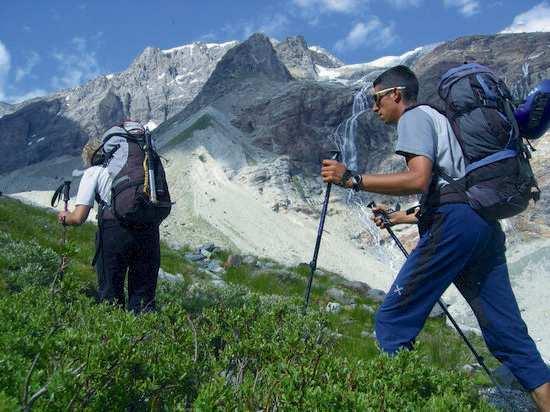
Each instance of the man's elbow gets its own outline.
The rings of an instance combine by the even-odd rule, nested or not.
[[[79,205],[77,205],[77,206],[74,213],[74,219],[73,224],[77,226],[79,226],[83,224],[87,219],[91,208],[87,206]]]
[[[430,187],[431,179],[431,178],[426,179],[426,177],[422,175],[420,176],[416,176],[416,177],[413,181],[413,189],[414,189],[416,193],[428,193]]]

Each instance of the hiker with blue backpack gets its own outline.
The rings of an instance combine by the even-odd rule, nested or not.
[[[505,236],[497,220],[518,214],[526,208],[530,199],[537,200],[540,193],[529,164],[530,153],[522,141],[507,88],[487,67],[471,63],[451,70],[443,76],[438,92],[446,104],[446,116],[432,106],[416,103],[419,86],[415,74],[405,66],[391,67],[373,82],[372,109],[387,124],[397,124],[396,153],[405,157],[407,168],[404,172],[387,174],[358,174],[335,160],[324,160],[321,172],[324,181],[353,189],[389,195],[422,195],[419,207],[408,211],[396,211],[388,215],[390,224],[418,223],[420,239],[396,277],[376,315],[376,336],[382,351],[392,354],[403,348],[412,349],[415,341],[434,305],[451,283],[455,285],[473,309],[488,347],[492,354],[508,367],[525,389],[530,391],[540,411],[550,411],[550,373],[528,333],[511,287],[505,255]],[[384,228],[384,222],[377,213],[374,220],[379,227]],[[541,104],[545,114],[547,98]]]
[[[165,176],[159,156],[153,149],[148,131],[138,122],[126,121],[107,130],[100,139],[92,139],[84,147],[82,157],[87,168],[82,176],[75,202],[76,208],[71,212],[63,211],[58,214],[59,222],[65,225],[79,225],[85,222],[95,201],[98,205],[98,230],[96,236],[96,252],[92,263],[97,271],[99,300],[113,303],[125,307],[126,303],[124,285],[127,273],[128,287],[127,308],[136,314],[156,310],[155,293],[160,262],[159,224],[170,213],[171,203]]]

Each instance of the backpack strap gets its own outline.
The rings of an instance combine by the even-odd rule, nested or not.
[[[418,103],[407,107],[404,112],[405,113],[418,107],[423,106],[427,106],[433,109],[438,112],[444,116],[446,116],[446,112],[440,108],[436,106],[429,103]]]
[[[435,164],[434,165],[432,180],[428,192],[422,195],[420,201],[419,200],[421,210],[420,215],[426,211],[427,207],[447,203],[467,203],[465,183],[462,179],[456,180],[451,177],[447,174]],[[420,103],[406,107],[405,112],[416,108],[420,106],[427,106],[431,108],[447,118],[446,112],[437,106],[427,103]],[[452,190],[437,190],[437,177],[440,177],[444,179]],[[452,121],[448,119],[451,125],[453,125]],[[459,143],[460,145],[460,139],[457,139]]]

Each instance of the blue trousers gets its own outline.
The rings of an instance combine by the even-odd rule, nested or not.
[[[507,366],[526,390],[532,390],[550,380],[550,371],[543,361],[522,319],[510,282],[505,256],[505,236],[498,222],[486,222],[466,204],[447,204],[433,210],[419,221],[420,240],[400,271],[376,315],[376,335],[380,346],[385,352],[394,353],[401,348],[412,348],[414,341],[424,324],[433,306],[450,284],[454,283],[474,311],[489,350],[497,359]]]

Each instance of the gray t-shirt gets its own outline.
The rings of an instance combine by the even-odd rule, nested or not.
[[[463,177],[465,173],[465,164],[462,150],[447,118],[436,110],[428,106],[421,105],[406,112],[400,118],[397,126],[398,138],[396,149],[396,153],[405,156],[409,154],[424,156],[428,158],[444,172],[449,176],[455,179]],[[447,184],[445,180],[439,177],[437,185],[438,188]]]

